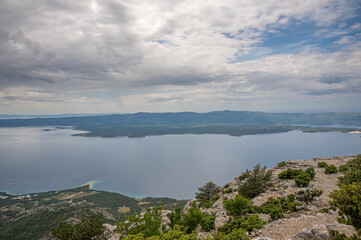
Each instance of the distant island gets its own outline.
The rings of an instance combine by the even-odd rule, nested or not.
[[[217,111],[205,113],[186,112],[166,113],[150,113],[118,114],[98,116],[83,116],[40,118],[16,119],[0,119],[0,127],[47,127],[51,126],[62,127],[69,126],[77,130],[86,131],[86,133],[76,134],[76,136],[97,137],[142,137],[156,135],[179,134],[223,134],[233,136],[286,132],[296,130],[300,130],[306,132],[327,132],[331,131],[350,132],[356,132],[360,130],[361,122],[361,113],[273,113],[242,111]]]

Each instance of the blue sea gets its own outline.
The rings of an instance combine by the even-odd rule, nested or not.
[[[134,197],[155,196],[166,196],[180,199],[193,198],[197,188],[210,180],[221,186],[233,179],[247,169],[252,169],[255,164],[259,163],[263,166],[272,167],[278,162],[297,159],[311,159],[315,157],[326,157],[361,154],[361,134],[348,134],[336,132],[320,133],[303,133],[299,131],[293,131],[285,133],[252,135],[239,137],[212,134],[198,135],[176,135],[154,136],[142,138],[107,138],[70,136],[80,131],[52,128],[48,131],[42,131],[46,128],[30,128],[0,128],[0,190],[15,194],[19,194],[72,188],[92,181],[92,188],[115,192]]]

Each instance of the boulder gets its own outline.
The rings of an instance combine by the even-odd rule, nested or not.
[[[293,235],[292,235],[286,239],[289,240],[314,240],[312,239],[319,240],[323,240],[330,239],[329,230],[335,230],[341,232],[339,233],[344,233],[348,236],[350,236],[356,233],[355,229],[352,226],[343,224],[333,224],[331,225],[319,225],[304,229]]]

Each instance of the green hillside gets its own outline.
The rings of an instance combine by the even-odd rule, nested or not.
[[[66,190],[45,192],[19,196],[15,196],[4,193],[0,193],[0,239],[38,239],[50,234],[52,228],[56,227],[62,221],[71,220],[75,221],[89,215],[97,213],[103,214],[105,222],[112,223],[122,221],[128,216],[136,213],[149,207],[160,206],[164,209],[173,209],[177,207],[182,207],[186,204],[186,200],[179,200],[168,198],[150,198],[138,199],[132,198],[116,193],[94,190],[90,190],[87,185],[82,187]]]

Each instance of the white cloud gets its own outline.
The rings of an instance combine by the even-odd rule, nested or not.
[[[145,104],[152,106],[174,103],[179,109],[188,104],[202,103],[205,107],[214,98],[218,104],[237,104],[245,99],[257,99],[291,95],[334,92],[346,94],[354,89],[360,76],[360,49],[356,42],[352,46],[352,51],[342,51],[330,54],[310,49],[298,54],[288,54],[260,57],[271,52],[262,45],[266,33],[276,32],[277,28],[297,22],[310,22],[324,27],[344,21],[345,17],[354,14],[354,1],[321,0],[317,1],[307,0],[284,1],[280,0],[264,1],[233,0],[215,1],[186,0],[158,1],[139,0],[135,1],[28,1],[3,1],[0,15],[0,86],[3,90],[0,96],[8,101],[7,106],[1,105],[0,111],[7,111],[10,102],[20,105],[27,101],[50,102],[59,101],[64,105],[77,102],[87,109],[93,109],[100,106],[115,111]],[[78,96],[88,91],[132,91],[137,93],[107,101]],[[256,60],[230,64],[239,57],[258,52]],[[351,43],[346,36],[334,43],[342,44]],[[329,34],[345,34],[344,29]],[[325,80],[327,73],[331,76],[329,81]],[[319,36],[325,37],[325,32],[319,32]],[[357,29],[359,22],[350,28]],[[340,28],[346,27],[341,23]]]
[[[349,44],[353,39],[353,37],[351,36],[343,36],[342,38],[334,42],[335,44],[342,45]]]
[[[352,28],[350,29],[354,29],[355,30],[356,29],[360,29],[361,27],[361,23],[356,23],[350,27]]]

